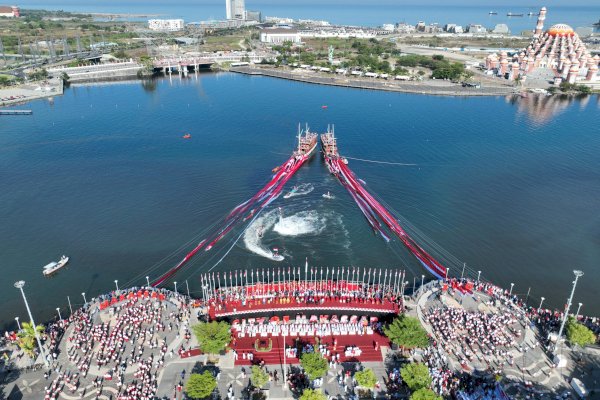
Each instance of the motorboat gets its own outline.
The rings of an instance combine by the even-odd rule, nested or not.
[[[335,196],[328,191],[328,192],[323,194],[322,196],[323,198],[331,200],[335,198]]]
[[[44,276],[48,276],[54,273],[63,267],[68,263],[69,259],[69,257],[62,255],[59,261],[57,262],[52,262],[43,267],[43,274]]]

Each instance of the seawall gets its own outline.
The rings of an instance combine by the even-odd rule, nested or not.
[[[302,82],[316,84],[373,90],[377,90],[445,96],[502,96],[515,94],[515,88],[510,86],[483,86],[480,88],[471,88],[445,81],[408,81],[386,80],[375,80],[372,78],[353,78],[345,76],[335,75],[323,75],[319,73],[306,71],[296,72],[281,71],[270,68],[240,67],[233,67],[228,70],[231,72],[257,76],[265,76]]]

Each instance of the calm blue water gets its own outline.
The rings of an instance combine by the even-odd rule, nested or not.
[[[492,6],[488,5],[460,5],[400,4],[396,2],[377,1],[359,5],[355,2],[321,2],[317,3],[302,1],[274,1],[268,2],[247,0],[246,9],[262,11],[263,16],[275,16],[296,18],[323,19],[336,24],[350,24],[366,26],[379,26],[384,23],[406,22],[412,24],[422,21],[441,24],[452,23],[464,25],[476,23],[492,28],[499,23],[506,23],[514,34],[525,30],[533,30],[538,17],[506,17],[507,12],[518,13],[538,12],[541,5],[524,6],[500,4]],[[70,11],[136,13],[155,13],[174,18],[183,18],[187,22],[225,18],[225,0],[192,1],[180,0],[175,2],[123,0],[101,0],[87,3],[76,0],[42,1],[36,0],[27,0],[19,4],[23,8],[61,9]],[[546,22],[548,27],[556,23],[567,23],[574,27],[588,26],[597,21],[600,15],[600,7],[596,4],[585,6],[549,6]],[[497,11],[498,15],[490,16],[489,11]]]
[[[26,313],[13,282],[22,278],[37,319],[52,317],[56,306],[66,309],[68,295],[74,304],[82,302],[81,291],[89,297],[111,289],[118,278],[120,286],[144,283],[146,274],[155,277],[183,256],[182,250],[148,273],[148,269],[189,241],[196,244],[209,227],[267,182],[272,168],[286,159],[293,146],[297,122],[306,121],[318,132],[335,122],[341,151],[349,157],[411,164],[415,166],[388,165],[350,160],[350,167],[386,202],[428,237],[421,242],[430,249],[437,244],[486,278],[507,286],[514,281],[516,293],[547,297],[548,305],[561,306],[567,297],[574,267],[586,271],[576,296],[587,313],[600,314],[595,292],[600,282],[597,264],[600,257],[600,176],[599,97],[581,100],[480,98],[448,98],[325,87],[259,77],[206,73],[183,81],[178,78],[156,80],[154,86],[137,82],[73,87],[52,102],[43,100],[30,103],[34,116],[0,118],[0,268],[2,275],[0,321],[8,322]],[[310,183],[315,189],[306,195],[277,200],[265,216],[279,220],[272,210],[281,207],[285,224],[268,229],[260,245],[266,248],[279,247],[287,259],[279,264],[251,252],[241,239],[216,270],[302,264],[306,256],[312,265],[404,266],[420,279],[422,269],[397,241],[388,245],[372,234],[355,204],[327,171],[318,155],[291,180],[287,186]],[[198,271],[212,267],[233,243],[225,240],[214,252],[203,253],[176,277],[180,287],[187,278],[193,291],[198,291]],[[68,268],[50,279],[43,279],[40,267],[64,253],[73,258]],[[331,202],[321,197],[328,189],[337,197]],[[460,274],[460,263],[450,263],[453,274]],[[192,140],[180,139],[184,132],[192,133]]]

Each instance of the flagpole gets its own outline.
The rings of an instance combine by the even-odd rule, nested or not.
[[[308,281],[308,263],[307,258],[306,256],[305,263],[305,285],[307,285]]]

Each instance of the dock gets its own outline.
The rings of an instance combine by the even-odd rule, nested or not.
[[[0,116],[3,115],[31,115],[33,114],[32,110],[16,110],[7,109],[3,110],[0,110]]]

